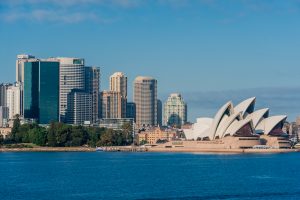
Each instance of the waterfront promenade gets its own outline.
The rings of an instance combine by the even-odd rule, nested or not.
[[[167,148],[149,147],[129,146],[111,146],[107,147],[103,147],[103,152],[161,152],[194,153],[203,153],[230,154],[235,153],[239,154],[246,153],[283,153],[300,152],[300,149],[211,149],[189,148]],[[31,148],[0,148],[0,152],[95,152],[97,148],[85,147],[35,147]]]

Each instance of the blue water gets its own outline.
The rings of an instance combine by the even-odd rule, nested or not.
[[[83,199],[87,200],[106,199],[190,199],[269,199],[300,199],[300,153],[252,155],[214,155],[171,153],[112,153],[95,152],[91,153],[0,153],[0,200],[13,200],[22,199],[26,200],[37,199],[57,200],[62,199]]]

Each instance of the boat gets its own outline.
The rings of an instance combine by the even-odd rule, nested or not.
[[[96,147],[96,151],[104,151],[105,150],[104,147]]]

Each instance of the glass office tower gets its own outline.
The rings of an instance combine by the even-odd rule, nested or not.
[[[24,62],[24,118],[37,120],[38,124],[47,124],[53,121],[59,121],[59,61],[35,60],[35,61]]]

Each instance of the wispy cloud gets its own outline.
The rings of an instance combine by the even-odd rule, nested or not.
[[[90,13],[74,12],[74,13],[59,11],[56,12],[52,10],[36,9],[38,10],[34,10],[30,13],[22,12],[14,12],[6,13],[6,14],[2,16],[3,20],[10,22],[21,20],[27,21],[44,22],[52,22],[71,23],[76,23],[88,20],[96,21],[100,22],[104,22],[107,20],[102,19],[97,15],[94,13]]]
[[[212,0],[8,0],[6,1],[0,1],[0,6],[4,8],[1,12],[0,20],[11,22],[20,20],[41,21],[47,21],[69,23],[73,23],[85,21],[89,21],[104,22],[102,14],[104,8],[106,13],[109,11],[113,12],[113,15],[118,13],[117,9],[123,9],[126,11],[132,9],[137,9],[148,6],[154,6],[158,7],[162,6],[166,6],[177,9],[194,8],[200,7],[213,10],[215,12],[221,13],[218,21],[222,24],[226,24],[233,23],[254,12],[292,13],[299,12],[300,6],[300,2],[297,0],[286,1],[274,0],[266,2],[267,1],[249,0],[234,1]]]
[[[106,23],[111,22],[116,20],[112,17],[103,17],[102,15],[101,8],[106,8],[110,9],[115,8],[127,9],[137,7],[143,0],[77,0],[11,0],[9,1],[0,1],[0,5],[4,8],[0,14],[0,20],[7,22],[23,21],[36,22],[44,22],[67,23],[77,23],[85,21],[90,21],[102,23]]]

